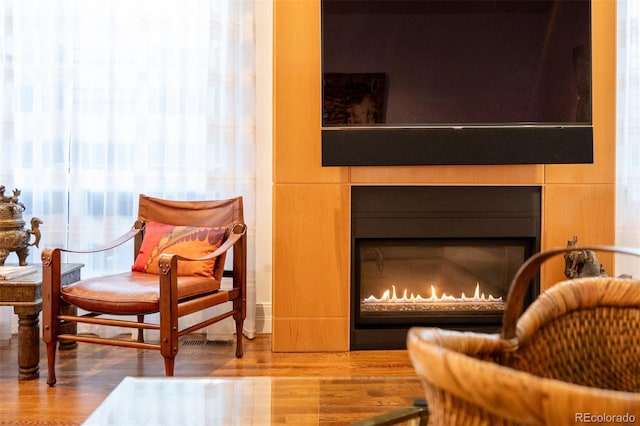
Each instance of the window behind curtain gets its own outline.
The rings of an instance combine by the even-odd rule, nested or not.
[[[128,230],[136,216],[138,193],[176,199],[225,198],[240,195],[245,197],[245,215],[250,229],[254,227],[255,171],[255,82],[253,2],[246,1],[190,1],[4,0],[0,12],[0,135],[3,144],[0,159],[0,184],[22,189],[21,199],[27,207],[26,220],[35,215],[43,220],[41,246],[84,248],[100,245]],[[130,268],[133,247],[126,245],[106,256],[69,259],[85,263],[84,276]],[[39,263],[39,251],[31,250],[30,263]]]
[[[616,245],[640,247],[640,177],[640,3],[636,0],[617,0],[617,103],[617,131],[616,138],[617,160],[616,225]],[[640,270],[637,259],[619,255],[616,259],[617,270],[631,274],[637,278],[640,274]]]

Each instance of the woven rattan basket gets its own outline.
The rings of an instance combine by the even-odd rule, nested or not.
[[[410,358],[423,384],[430,412],[429,425],[522,425],[640,424],[640,281],[608,277],[581,278],[558,283],[540,295],[521,316],[524,295],[531,280],[545,260],[572,250],[584,250],[618,252],[640,256],[640,250],[609,247],[573,247],[556,249],[536,254],[524,263],[513,280],[506,303],[501,335],[451,331],[435,328],[412,328],[408,334],[407,343]]]

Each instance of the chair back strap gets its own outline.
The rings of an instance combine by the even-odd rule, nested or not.
[[[160,199],[141,194],[139,198],[139,211],[138,218],[147,222],[151,221],[182,226],[227,227],[237,222],[244,223],[243,212],[243,203],[242,196],[224,200],[196,201],[180,201]]]

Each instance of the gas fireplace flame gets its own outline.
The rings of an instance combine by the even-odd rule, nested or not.
[[[364,299],[363,303],[439,303],[449,303],[453,302],[474,303],[483,302],[481,303],[503,302],[502,297],[495,297],[491,295],[485,296],[485,294],[480,292],[479,284],[477,282],[473,296],[466,296],[464,292],[458,297],[444,293],[438,297],[435,287],[431,284],[431,296],[426,298],[420,295],[409,294],[406,288],[401,297],[397,297],[396,288],[393,284],[391,290],[386,290],[380,298],[377,298],[372,295]]]

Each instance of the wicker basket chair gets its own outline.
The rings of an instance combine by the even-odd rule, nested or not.
[[[610,277],[579,278],[558,283],[540,295],[521,316],[524,296],[527,287],[542,263],[549,258],[575,250],[585,250],[618,252],[640,256],[640,250],[602,246],[554,249],[534,255],[523,264],[513,279],[506,303],[501,335],[451,331],[434,328],[412,328],[407,337],[409,355],[423,385],[429,406],[430,425],[570,425],[583,423],[616,424],[640,422],[640,281]]]

